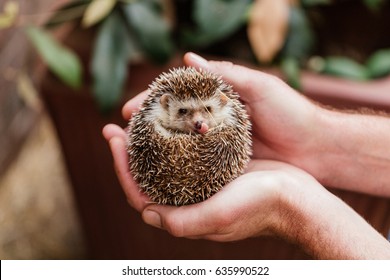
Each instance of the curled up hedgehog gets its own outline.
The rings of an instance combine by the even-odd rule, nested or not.
[[[138,113],[134,114],[129,123],[128,142],[129,166],[132,174],[142,190],[155,203],[180,206],[200,202],[210,197],[241,174],[249,161],[251,153],[250,121],[244,107],[238,99],[238,94],[218,76],[204,70],[188,67],[186,68],[176,68],[160,75],[149,87],[150,93]]]

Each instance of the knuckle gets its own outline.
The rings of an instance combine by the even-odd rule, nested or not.
[[[227,231],[228,229],[232,227],[232,224],[234,224],[235,218],[235,214],[230,211],[223,211],[218,214],[216,221],[216,232],[219,233],[223,233]]]
[[[170,234],[175,237],[184,237],[184,229],[183,222],[180,220],[170,215],[168,215],[163,221],[163,226],[167,231]]]
[[[228,61],[210,61],[210,62],[214,67],[217,71],[223,69],[231,69],[235,67],[235,66],[232,62]]]

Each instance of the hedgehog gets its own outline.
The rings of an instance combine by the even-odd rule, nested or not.
[[[143,103],[139,112],[135,113],[129,121],[127,150],[129,157],[129,169],[140,188],[154,203],[178,206],[192,204],[204,201],[219,191],[227,184],[242,174],[250,159],[251,153],[251,124],[244,106],[239,100],[239,95],[220,77],[208,71],[191,67],[179,67],[162,74],[149,86],[150,94]]]

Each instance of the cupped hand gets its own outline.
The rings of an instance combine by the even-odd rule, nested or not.
[[[262,235],[278,235],[282,236],[287,224],[285,219],[289,206],[288,200],[292,197],[299,196],[301,186],[307,184],[320,186],[311,176],[296,168],[284,163],[273,161],[252,160],[244,174],[225,186],[222,190],[203,202],[179,207],[154,204],[146,207],[142,212],[142,216],[145,222],[151,225],[167,231],[174,236],[195,239],[206,239],[216,241],[234,241]],[[314,193],[316,188],[312,187]]]
[[[184,58],[185,63],[189,66],[205,68],[222,76],[227,82],[231,83],[240,96],[247,109],[252,121],[253,146],[254,156],[245,174],[229,184],[221,191],[206,201],[198,204],[181,207],[164,206],[152,204],[146,195],[141,193],[128,168],[128,156],[126,150],[126,134],[123,129],[113,124],[107,125],[102,132],[111,147],[116,172],[130,204],[138,211],[142,213],[145,222],[157,227],[165,229],[175,236],[185,236],[191,238],[205,238],[215,240],[234,240],[241,239],[251,236],[271,233],[275,228],[278,201],[282,182],[288,174],[293,181],[299,181],[297,177],[302,176],[305,180],[312,177],[299,169],[284,163],[261,159],[283,160],[287,162],[308,144],[301,139],[310,141],[310,136],[315,128],[310,121],[315,113],[315,106],[305,98],[297,93],[276,77],[260,72],[226,62],[207,61],[196,55],[189,53]],[[147,89],[126,103],[122,110],[123,117],[127,120],[131,118],[132,113],[137,112],[148,93]]]
[[[107,141],[110,147],[113,158],[114,166],[116,174],[121,185],[124,191],[128,201],[131,206],[135,209],[140,212],[150,203],[150,199],[144,194],[140,190],[137,184],[134,180],[130,172],[128,164],[129,160],[127,152],[127,137],[126,133],[123,129],[118,126],[114,124],[109,124],[104,127],[102,132],[104,137]]]
[[[130,173],[128,166],[128,156],[126,150],[126,133],[116,125],[111,124],[104,127],[103,134],[109,143],[113,156],[116,173],[131,206],[141,213],[145,222],[155,227],[166,230],[174,236],[196,239],[202,238],[217,241],[233,241],[261,235],[279,235],[283,230],[284,213],[288,210],[282,205],[289,205],[283,202],[299,193],[299,187],[303,185],[319,185],[312,177],[299,169],[281,162],[261,160],[251,160],[244,174],[227,185],[220,191],[207,200],[200,203],[180,207],[152,204],[147,196],[140,192],[139,188]]]

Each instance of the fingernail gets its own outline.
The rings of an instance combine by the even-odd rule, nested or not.
[[[162,228],[161,219],[160,214],[152,210],[145,210],[143,214],[143,216],[144,222],[150,225],[160,228]]]
[[[207,60],[200,56],[194,53],[190,52],[187,54],[189,55],[191,60],[199,67],[202,68],[207,69],[209,68],[209,64]]]

